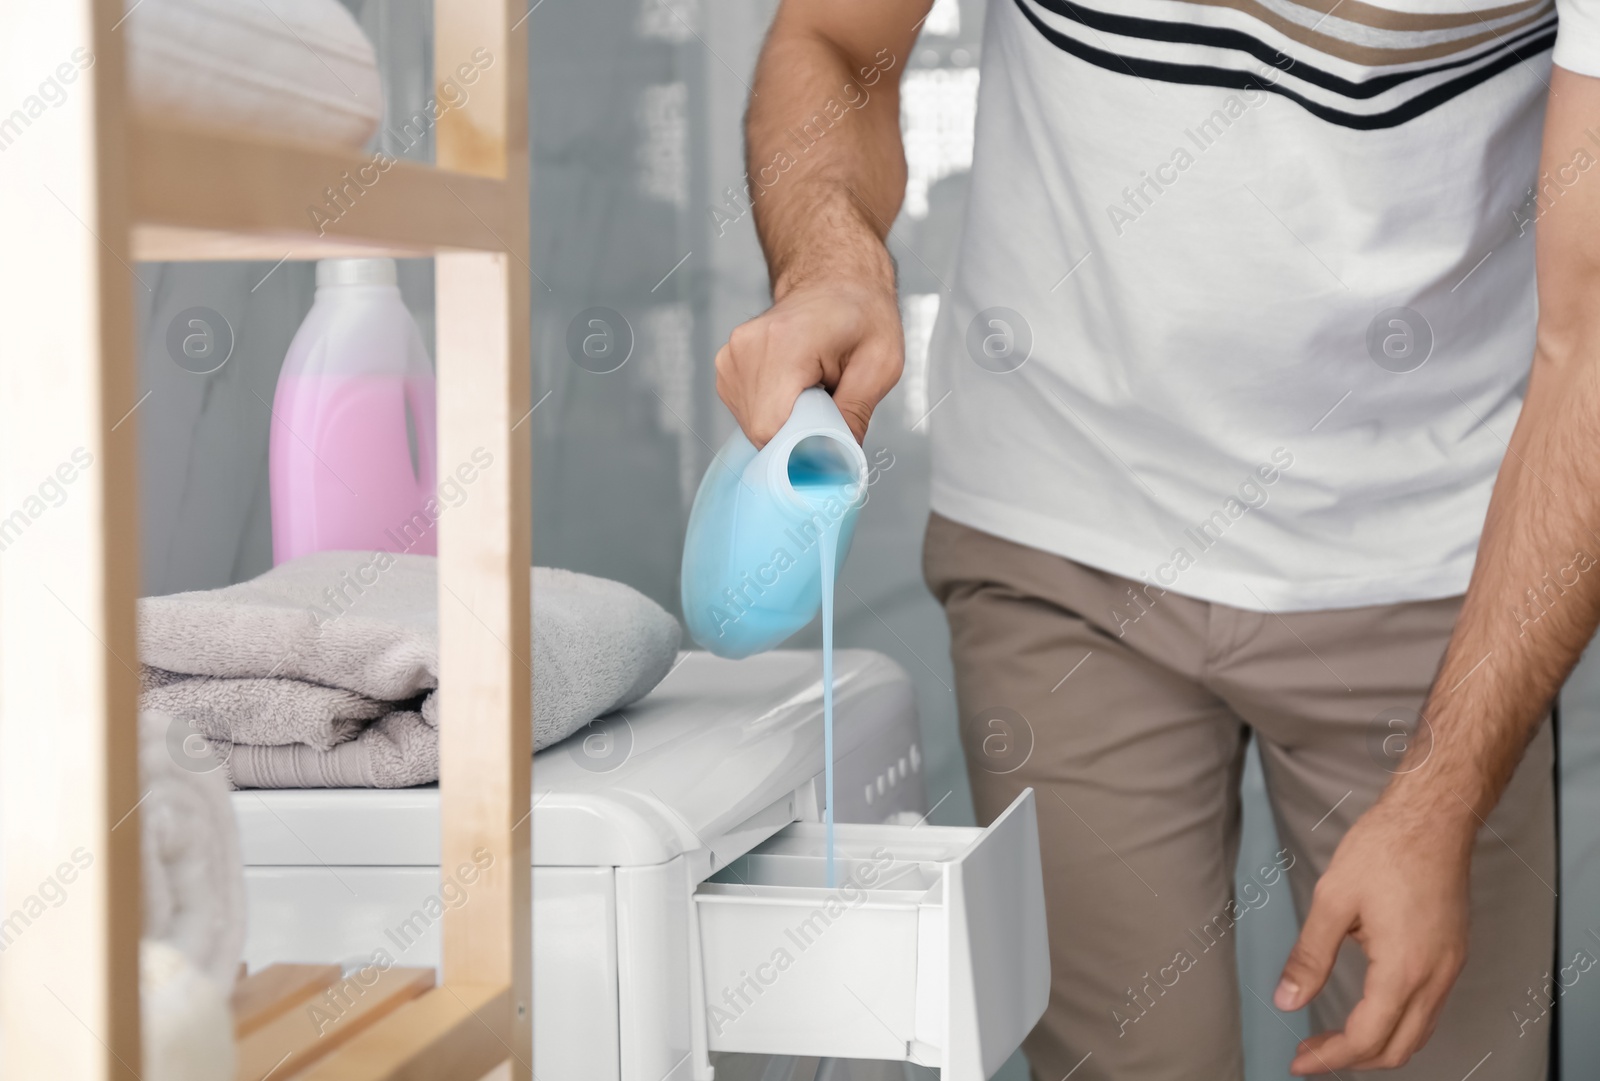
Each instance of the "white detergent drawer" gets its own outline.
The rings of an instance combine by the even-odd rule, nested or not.
[[[1009,1057],[1045,1010],[1050,985],[1044,901],[1033,793],[1029,788],[989,828],[837,824],[835,888],[825,885],[825,828],[819,823],[792,824],[697,887],[696,897],[708,1051],[902,1060],[941,1068],[943,1081],[985,1081]]]

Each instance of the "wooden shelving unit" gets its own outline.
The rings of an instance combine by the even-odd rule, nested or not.
[[[294,258],[387,255],[402,257],[430,256],[440,251],[491,251],[506,243],[516,221],[506,180],[438,169],[402,159],[375,166],[372,156],[292,146],[272,146],[219,134],[146,127],[137,130],[129,154],[133,252],[138,260],[246,259],[276,261],[292,250]],[[308,231],[312,209],[328,209],[326,231]],[[217,199],[220,191],[243,196],[236,202]],[[340,189],[341,204],[329,200],[328,188]]]
[[[0,927],[0,1014],[6,1079],[133,1081],[140,1073],[138,961],[141,910],[135,601],[139,591],[138,388],[133,297],[139,260],[305,259],[364,254],[435,257],[440,470],[483,449],[494,457],[467,501],[440,521],[440,623],[444,726],[441,736],[443,865],[492,857],[470,904],[444,912],[442,969],[434,975],[395,968],[340,1039],[305,1039],[300,1005],[274,1014],[273,992],[303,996],[328,968],[265,972],[247,991],[253,1029],[241,1037],[241,1078],[270,1058],[273,1080],[475,1079],[492,1070],[517,1081],[531,1078],[529,573],[530,563],[529,312],[525,11],[503,0],[435,0],[435,72],[447,75],[483,48],[493,57],[466,103],[437,118],[435,167],[402,161],[381,172],[335,221],[316,223],[310,211],[372,156],[133,123],[125,103],[121,0],[55,0],[0,7],[0,104],[9,109],[79,47],[95,57],[58,103],[0,152],[0,520],[79,446],[94,459],[67,487],[68,496],[0,547],[0,813],[5,865],[4,914],[21,909],[80,847],[91,859],[54,904],[14,935]]]

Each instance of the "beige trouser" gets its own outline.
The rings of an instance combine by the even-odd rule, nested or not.
[[[927,526],[924,573],[950,624],[962,734],[978,819],[988,823],[1026,786],[1036,789],[1053,974],[1049,1009],[1024,1046],[1037,1081],[1119,1081],[1228,1081],[1244,1076],[1233,927],[1258,906],[1283,903],[1282,879],[1302,920],[1314,885],[1343,833],[1390,781],[1409,735],[1392,720],[1416,716],[1456,619],[1460,598],[1281,615],[1256,613],[1151,589],[1139,603],[1127,591],[1140,584],[934,516]],[[1481,1061],[1473,1081],[1543,1081],[1550,1021],[1527,1023],[1552,961],[1554,925],[1552,736],[1546,723],[1476,842],[1471,877],[1472,917],[1468,960],[1429,1045],[1401,1069],[1371,1077],[1459,1081]],[[1239,781],[1250,734],[1259,746],[1281,851],[1233,896],[1240,826]],[[1313,1031],[1340,1027],[1359,996],[1366,961],[1348,939],[1328,986],[1310,1007]],[[1246,989],[1270,1004],[1273,986]]]

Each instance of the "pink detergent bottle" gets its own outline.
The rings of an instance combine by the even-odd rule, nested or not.
[[[270,431],[269,472],[275,565],[312,552],[337,549],[437,554],[435,378],[421,336],[399,293],[392,258],[323,260],[317,265],[314,305],[292,341],[277,384]]]

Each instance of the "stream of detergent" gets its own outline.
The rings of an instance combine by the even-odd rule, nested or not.
[[[791,463],[790,482],[799,496],[818,511],[823,525],[818,541],[820,560],[825,776],[825,886],[830,889],[836,886],[834,824],[834,703],[833,668],[834,592],[838,548],[844,511],[858,494],[853,480],[841,480],[837,472],[808,470],[798,463]]]
[[[834,522],[820,539],[821,582],[822,656],[824,707],[825,783],[826,887],[832,889],[836,886],[834,828],[834,708],[833,675],[834,585],[839,526]]]

